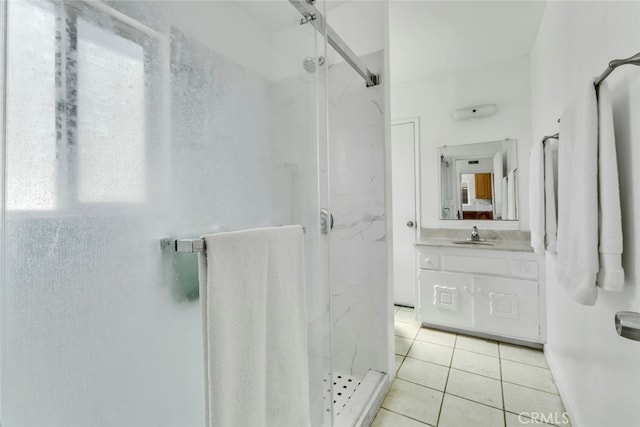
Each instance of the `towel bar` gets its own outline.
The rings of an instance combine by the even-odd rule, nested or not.
[[[609,62],[607,67],[598,78],[595,79],[594,84],[596,88],[618,67],[625,65],[631,65],[640,66],[640,52],[628,58],[622,59],[615,59]],[[542,140],[543,145],[548,139],[559,139],[559,133],[549,136],[545,136]],[[560,119],[558,119],[558,123],[560,123]]]
[[[640,341],[640,313],[627,311],[623,311],[616,313],[614,318],[616,330],[619,335],[625,338],[636,341]]]
[[[160,242],[162,250],[168,250],[178,252],[191,253],[200,252],[204,251],[205,247],[205,242],[203,238],[197,239],[180,239],[162,238]]]
[[[203,252],[205,249],[205,241],[203,238],[195,239],[181,239],[163,238],[160,240],[161,250],[167,250],[177,252],[188,253],[192,253]],[[306,227],[302,226],[303,233],[306,233]]]

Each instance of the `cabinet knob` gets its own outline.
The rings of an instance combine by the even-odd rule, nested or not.
[[[413,228],[415,224],[414,223],[413,221],[408,221],[406,225],[407,225],[408,228]]]

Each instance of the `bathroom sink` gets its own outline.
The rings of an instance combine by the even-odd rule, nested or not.
[[[492,246],[495,244],[483,241],[461,240],[458,240],[460,241],[452,241],[452,243],[456,244],[475,245],[481,245]]]

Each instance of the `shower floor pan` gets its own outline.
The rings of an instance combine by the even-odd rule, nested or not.
[[[323,397],[327,410],[331,404],[334,410],[334,421],[333,426],[338,427],[357,426],[362,424],[362,419],[368,417],[369,407],[373,405],[373,400],[379,399],[379,392],[386,374],[376,371],[370,370],[364,378],[338,372],[334,373],[332,381],[333,383],[332,394],[330,388],[326,388],[325,395]],[[329,378],[324,381],[329,382]]]

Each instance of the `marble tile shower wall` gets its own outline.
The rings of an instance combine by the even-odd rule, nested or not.
[[[333,370],[363,377],[369,368],[386,372],[386,352],[384,348],[386,328],[384,323],[387,297],[386,284],[386,247],[384,201],[384,165],[383,86],[367,88],[361,78],[345,62],[329,67],[329,122],[331,211],[334,216],[335,224],[331,239],[331,278],[333,337]],[[363,58],[373,72],[381,72],[383,61],[383,53],[378,51]]]

